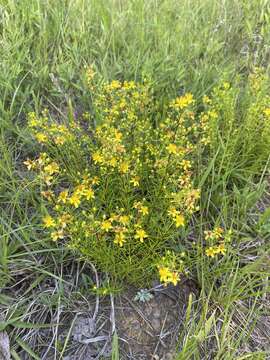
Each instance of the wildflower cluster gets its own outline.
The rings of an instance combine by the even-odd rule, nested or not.
[[[173,252],[169,251],[167,251],[165,255],[161,259],[158,264],[158,268],[160,280],[161,284],[162,283],[166,286],[171,283],[175,285],[179,282],[180,278],[180,274],[185,273],[184,263],[183,258],[185,257],[185,253],[183,252],[177,255]]]
[[[49,156],[44,152],[40,154],[38,158],[34,160],[28,159],[24,162],[28,170],[38,170],[39,174],[39,178],[41,182],[46,184],[48,186],[52,185],[53,180],[56,180],[57,176],[58,175],[60,170],[58,165],[55,161],[51,160]]]
[[[52,144],[60,146],[66,143],[71,142],[75,140],[74,133],[75,129],[79,129],[77,125],[74,121],[70,121],[68,125],[63,124],[59,124],[53,120],[49,119],[48,113],[45,109],[41,116],[37,116],[34,112],[28,113],[28,125],[32,133],[35,137],[38,142],[42,144],[48,144],[52,143]]]
[[[213,258],[217,255],[225,255],[227,250],[226,245],[231,241],[232,231],[225,232],[223,228],[219,227],[216,227],[212,230],[210,230],[204,231],[204,236],[208,246],[205,251],[205,253],[208,257],[212,257]]]
[[[177,254],[171,253],[163,258],[164,253],[178,242],[184,228],[188,225],[190,217],[197,211],[200,192],[193,184],[193,163],[205,132],[199,118],[195,116],[195,101],[190,93],[180,97],[170,102],[165,118],[159,121],[154,120],[152,115],[153,101],[148,85],[128,82],[113,81],[94,90],[93,101],[94,114],[85,118],[83,126],[73,120],[64,125],[59,124],[43,114],[40,118],[32,112],[29,116],[29,127],[34,137],[41,145],[44,151],[36,160],[27,159],[25,163],[29,171],[35,171],[44,201],[43,225],[53,241],[65,239],[67,245],[95,263],[101,269],[119,278],[127,278],[132,282],[144,281],[146,275],[152,277],[154,265],[162,259],[158,269],[162,283],[177,283],[182,266],[176,265]],[[88,76],[89,85],[93,81],[94,73],[90,72]],[[57,151],[58,147],[68,144],[64,151]]]

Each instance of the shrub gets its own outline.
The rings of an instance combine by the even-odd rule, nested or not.
[[[79,121],[70,115],[67,121],[58,122],[45,111],[40,117],[33,113],[29,114],[29,129],[43,150],[36,159],[24,161],[28,169],[36,171],[36,179],[43,197],[43,226],[53,241],[64,240],[68,247],[77,251],[85,258],[93,262],[101,271],[108,272],[112,278],[118,281],[127,281],[140,285],[153,278],[158,270],[161,282],[177,284],[181,273],[187,270],[187,261],[185,257],[187,229],[190,219],[199,208],[200,189],[195,186],[194,165],[200,156],[211,156],[224,138],[232,146],[230,155],[234,154],[237,138],[240,151],[244,151],[246,145],[238,131],[255,132],[248,127],[236,126],[236,122],[241,120],[237,115],[237,103],[238,89],[233,88],[227,83],[223,83],[214,90],[211,97],[204,97],[203,111],[197,111],[195,100],[192,95],[188,93],[171,101],[164,111],[164,117],[160,119],[156,113],[153,99],[148,84],[113,81],[97,87],[93,80],[94,72],[88,72],[92,100],[92,114],[85,113]],[[208,237],[211,241],[202,252],[211,259],[226,253],[226,233],[216,235],[217,225]],[[265,117],[269,116],[264,97],[256,108],[258,108],[256,121],[266,123]],[[256,130],[260,141],[264,141],[265,131]],[[257,129],[259,125],[253,120],[250,124]],[[246,115],[244,124],[250,121],[250,115]],[[229,142],[232,133],[235,138]],[[253,110],[253,102],[248,109]]]

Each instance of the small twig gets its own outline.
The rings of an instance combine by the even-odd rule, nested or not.
[[[100,335],[102,336],[98,336],[91,338],[88,339],[77,341],[83,344],[88,344],[97,342],[104,341],[108,340],[109,336],[105,335]]]

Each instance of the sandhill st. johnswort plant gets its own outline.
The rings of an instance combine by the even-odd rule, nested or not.
[[[190,219],[199,209],[200,189],[194,185],[194,164],[199,154],[211,152],[211,147],[217,141],[218,123],[220,116],[228,104],[227,97],[234,96],[227,83],[222,83],[213,94],[216,98],[204,98],[204,109],[200,113],[196,109],[196,103],[192,94],[187,93],[171,101],[167,106],[164,117],[158,121],[150,87],[145,83],[112,81],[97,87],[94,82],[94,74],[91,70],[88,74],[92,101],[92,114],[86,113],[79,121],[71,116],[60,123],[50,116],[46,111],[41,115],[29,113],[29,128],[40,148],[40,153],[35,159],[25,159],[25,165],[34,174],[34,179],[43,197],[40,219],[46,234],[54,241],[63,241],[66,245],[94,263],[98,269],[109,273],[112,278],[141,284],[159,273],[161,282],[176,284],[187,269],[185,258],[185,238]],[[225,242],[221,241],[214,248],[204,249],[209,257],[226,255]],[[220,98],[217,105],[217,93]],[[267,107],[264,112],[267,117]]]

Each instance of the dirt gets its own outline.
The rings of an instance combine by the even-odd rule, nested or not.
[[[177,348],[177,338],[183,322],[189,296],[192,292],[195,298],[198,291],[194,282],[185,279],[178,287],[167,287],[155,286],[150,292],[152,298],[146,301],[135,300],[138,289],[130,288],[120,295],[113,298],[113,304],[108,297],[102,300],[99,305],[100,311],[97,317],[93,320],[93,314],[80,314],[76,319],[72,328],[71,337],[72,349],[69,356],[65,356],[64,360],[82,360],[111,359],[112,347],[112,331],[114,326],[117,334],[120,351],[120,360],[130,359],[137,360],[173,360],[175,356],[175,352]],[[63,339],[67,335],[63,332]]]
[[[116,321],[116,328],[121,342],[122,358],[127,359],[141,360],[145,359],[168,360],[174,359],[175,351],[177,347],[177,338],[184,319],[189,294],[194,291],[191,287],[184,283],[176,287],[163,288],[153,292],[153,297],[151,300],[144,302],[134,300],[136,293],[135,289],[129,289],[127,293],[120,297],[117,302]]]

